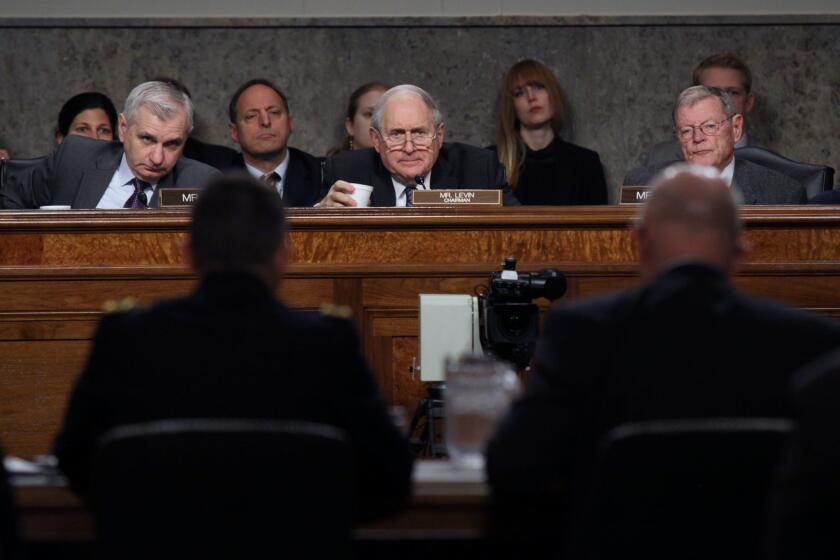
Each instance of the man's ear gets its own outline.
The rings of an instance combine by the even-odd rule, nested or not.
[[[749,93],[747,96],[745,103],[745,113],[749,113],[753,110],[756,99],[755,94]]]
[[[735,114],[732,118],[731,122],[734,140],[735,144],[739,141],[743,135],[744,130],[743,125],[744,121],[743,119],[743,115],[739,114]]]
[[[374,148],[377,153],[382,154],[383,152],[382,139],[377,131],[372,127],[370,127],[369,130],[370,137]]]
[[[125,143],[125,139],[127,134],[127,120],[124,113],[120,113],[118,117],[118,133],[120,142]]]
[[[445,133],[445,123],[441,122],[438,128],[438,137],[437,135],[438,148],[442,147],[441,146],[444,141]]]
[[[229,134],[231,139],[234,143],[239,144],[239,139],[238,130],[235,124],[236,123],[229,123],[228,126]]]

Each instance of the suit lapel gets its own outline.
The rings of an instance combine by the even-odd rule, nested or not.
[[[372,206],[383,207],[394,207],[396,204],[396,197],[392,179],[389,171],[382,165],[381,160],[377,156],[377,161],[371,178],[371,182],[373,187],[372,200]]]
[[[733,174],[732,188],[741,194],[744,204],[757,204],[759,194],[756,190],[757,186],[748,178],[750,177],[749,164],[742,160],[735,158],[735,166]]]
[[[453,174],[448,161],[446,150],[443,146],[439,152],[439,156],[433,167],[431,173],[431,178],[429,188],[434,189],[459,188],[458,179]]]
[[[124,151],[121,144],[114,144],[110,145],[113,149],[106,150],[96,159],[95,168],[87,170],[82,174],[80,187],[72,204],[73,208],[89,209],[95,208],[104,194],[120,164]]]
[[[289,161],[282,187],[283,191],[283,199],[285,206],[289,207],[304,206],[308,205],[301,199],[305,198],[306,168],[289,148]]]

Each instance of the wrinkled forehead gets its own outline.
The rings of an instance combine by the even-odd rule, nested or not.
[[[708,97],[691,103],[687,103],[678,107],[675,117],[675,121],[678,126],[688,124],[701,123],[712,120],[720,120],[726,118],[726,114],[723,107],[720,99],[716,97]]]
[[[433,112],[419,96],[409,93],[405,93],[389,98],[384,107],[382,120],[385,131],[397,128],[409,130],[415,128],[433,128]]]
[[[187,137],[187,126],[186,111],[182,109],[174,109],[168,114],[164,115],[160,115],[151,110],[147,105],[140,105],[135,112],[133,120],[127,124],[130,131],[137,134],[145,134],[153,136],[161,141],[165,142],[169,140],[184,139]]]

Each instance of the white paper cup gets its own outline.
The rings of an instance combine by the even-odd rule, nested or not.
[[[367,207],[373,190],[373,186],[357,183],[351,183],[355,190],[350,195],[357,203],[357,207]]]
[[[40,206],[39,209],[42,210],[68,210],[72,209],[70,205],[46,205],[44,206]]]

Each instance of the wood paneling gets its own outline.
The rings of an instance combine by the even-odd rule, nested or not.
[[[521,208],[493,209],[446,208],[438,209],[293,209],[289,210],[291,263],[278,295],[295,308],[317,309],[325,301],[349,306],[360,329],[364,349],[386,399],[412,412],[426,387],[408,371],[414,357],[418,357],[418,293],[473,293],[509,254],[517,257],[523,272],[553,266],[566,273],[569,281],[564,301],[631,286],[637,282],[634,251],[628,229],[636,209],[629,207]],[[184,267],[180,248],[188,236],[189,214],[181,210],[119,211],[0,212],[0,439],[9,453],[28,456],[46,451],[59,423],[69,387],[81,367],[104,302],[132,298],[140,304],[189,293],[197,278]],[[746,233],[753,250],[736,282],[743,290],[840,317],[840,207],[757,207],[743,209]]]

